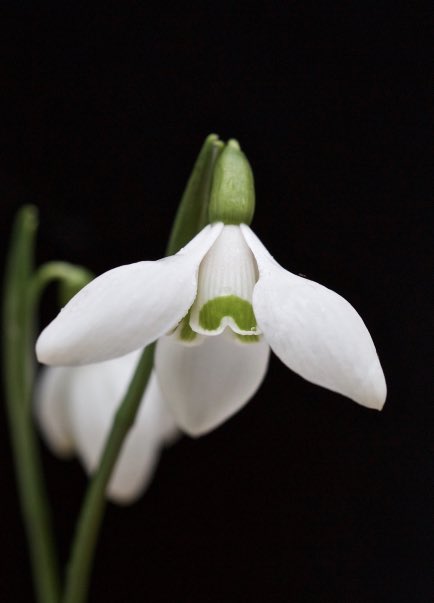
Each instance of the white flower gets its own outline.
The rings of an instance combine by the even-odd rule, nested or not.
[[[175,255],[155,262],[141,262],[113,269],[97,278],[78,293],[43,332],[36,345],[39,361],[49,364],[86,364],[118,357],[158,340],[155,361],[155,370],[160,387],[178,425],[189,434],[199,435],[213,429],[242,407],[257,390],[266,372],[270,347],[284,364],[307,380],[342,394],[367,407],[381,409],[386,398],[386,383],[372,339],[360,316],[346,300],[323,286],[284,270],[271,256],[248,226],[215,223],[206,227],[184,248]]]
[[[44,370],[37,385],[35,400],[35,414],[43,435],[54,453],[65,458],[77,454],[89,474],[97,468],[114,416],[137,363],[140,353],[134,352],[121,358],[83,367],[51,367]],[[118,503],[130,503],[140,496],[148,485],[154,473],[162,447],[174,441],[179,433],[164,401],[154,373],[152,373],[135,422],[127,436],[109,482],[107,492],[108,497]]]

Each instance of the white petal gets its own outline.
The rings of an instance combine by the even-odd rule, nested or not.
[[[71,369],[76,374],[71,384],[70,403],[68,407],[72,432],[78,453],[87,471],[92,473],[97,467],[115,415],[132,374],[139,355],[135,353],[108,362]],[[118,503],[131,503],[142,493],[149,483],[154,473],[162,445],[175,435],[177,430],[167,410],[153,372],[134,424],[126,438],[108,486],[108,496]]]
[[[256,335],[260,333],[256,326],[252,308],[252,293],[257,277],[257,272],[255,260],[241,233],[239,226],[233,225],[226,225],[215,242],[204,257],[199,269],[197,296],[191,310],[190,325],[194,332],[207,335],[218,335],[228,326],[236,333],[244,335]],[[220,309],[216,311],[216,306],[211,310],[208,302],[212,303],[217,301]],[[204,307],[209,308],[208,320],[203,318]]]
[[[159,411],[155,398],[149,395],[149,389],[143,400],[134,424],[127,436],[109,482],[107,492],[109,498],[118,503],[127,504],[133,502],[145,491],[152,479],[159,459],[162,442],[159,436],[160,427],[158,423]],[[152,374],[149,385],[156,382],[156,376]],[[157,385],[152,388],[155,392],[159,389]]]
[[[200,262],[219,234],[223,226],[219,223],[205,228],[184,248],[175,255],[155,262],[140,262],[116,268],[101,275],[86,286],[73,298],[39,337],[36,348],[38,358],[42,363],[60,365],[80,365],[115,358],[147,345],[176,326],[188,310],[195,298],[197,286],[197,274]]]
[[[67,458],[73,455],[74,447],[72,436],[70,431],[69,422],[66,410],[69,382],[68,380],[69,376],[67,368],[59,367],[50,367],[43,370],[38,378],[35,391],[34,410],[37,422],[44,437],[48,445],[54,453],[61,457]]]
[[[137,418],[150,427],[161,445],[167,446],[176,442],[180,436],[180,432],[172,414],[169,409],[167,402],[163,396],[156,374],[155,369],[151,374],[144,397],[144,399],[140,408]]]
[[[231,335],[225,333],[214,337],[205,337],[203,343],[197,346],[185,346],[173,336],[165,336],[158,341],[155,360],[155,368],[162,392],[175,419],[183,431],[194,436],[202,435],[216,427],[238,411],[254,394],[262,382],[268,365],[269,347],[264,341],[252,343],[240,343]]]
[[[287,366],[307,380],[342,394],[367,407],[381,410],[386,397],[386,384],[373,341],[362,319],[351,305],[342,297],[325,287],[307,279],[299,277],[283,269],[271,256],[249,227],[242,225],[242,231],[258,263],[260,277],[253,294],[253,305],[258,324],[272,349]]]

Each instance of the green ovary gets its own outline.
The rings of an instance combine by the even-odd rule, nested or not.
[[[228,295],[215,298],[209,301],[202,306],[199,315],[199,323],[202,328],[210,331],[214,331],[218,329],[223,318],[228,317],[232,318],[240,330],[249,332],[257,330],[256,321],[251,303],[234,295]],[[254,335],[247,335],[247,337],[254,337]]]

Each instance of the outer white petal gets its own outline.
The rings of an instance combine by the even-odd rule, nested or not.
[[[223,225],[219,223],[204,228],[188,245],[173,256],[152,262],[140,262],[113,269],[96,278],[78,293],[40,335],[36,347],[37,357],[42,363],[58,365],[80,365],[115,358],[142,347],[174,328],[186,313],[194,300],[197,288],[197,274],[200,262],[221,231]]]
[[[323,286],[284,270],[271,256],[249,227],[242,225],[242,231],[258,263],[260,277],[253,294],[253,305],[258,324],[272,349],[286,365],[307,380],[342,394],[365,406],[381,410],[386,397],[386,384],[373,341],[362,319],[351,305],[339,295]]]
[[[253,395],[260,385],[266,372],[269,356],[269,346],[263,341],[252,343],[240,343],[230,334],[224,333],[217,336],[205,337],[203,343],[197,346],[185,346],[174,337],[168,336],[162,338],[158,341],[155,360],[155,368],[162,392],[175,419],[182,430],[193,436],[199,436],[215,428],[239,410]]]
[[[74,450],[74,446],[69,424],[69,420],[67,415],[66,406],[68,399],[69,375],[69,369],[62,367],[50,367],[43,370],[38,378],[35,394],[34,407],[35,416],[41,431],[48,445],[54,453],[61,457],[69,457],[73,455]]]
[[[78,453],[88,472],[93,472],[98,464],[117,409],[128,384],[139,355],[134,353],[116,360],[68,370],[76,372],[71,384],[70,397],[68,408],[72,432]],[[149,483],[155,470],[161,446],[175,435],[176,429],[166,409],[155,375],[151,374],[150,381],[135,422],[126,439],[108,486],[108,496],[118,503],[131,503],[142,493]]]

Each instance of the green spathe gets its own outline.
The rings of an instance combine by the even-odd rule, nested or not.
[[[216,159],[223,147],[223,142],[219,140],[217,135],[211,133],[205,141],[195,163],[179,205],[168,244],[166,255],[173,255],[188,243],[208,222],[208,212],[213,171]]]
[[[209,210],[209,219],[210,223],[221,221],[226,224],[251,224],[255,207],[255,197],[253,173],[246,157],[240,149],[238,142],[231,139],[220,154],[215,164],[211,192]]]
[[[210,300],[202,306],[199,315],[199,323],[202,328],[210,331],[214,331],[218,329],[223,318],[227,317],[231,317],[241,331],[257,331],[256,321],[251,303],[234,295],[227,296],[221,296]]]

